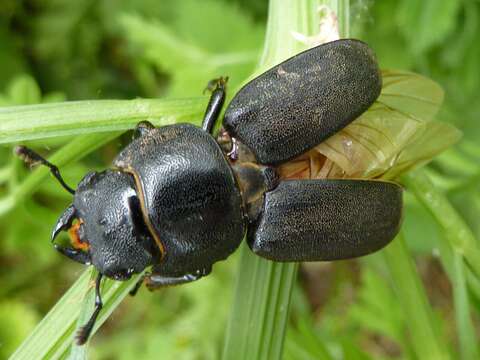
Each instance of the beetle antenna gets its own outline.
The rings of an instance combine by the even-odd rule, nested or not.
[[[22,145],[20,145],[15,147],[14,151],[16,155],[22,159],[25,163],[31,167],[38,165],[43,165],[49,168],[53,176],[57,179],[64,189],[73,195],[76,191],[69,186],[68,186],[63,179],[57,166],[52,164],[33,150]]]
[[[77,345],[84,345],[87,341],[90,336],[92,330],[94,326],[98,316],[103,306],[103,304],[100,293],[100,287],[101,281],[103,274],[99,273],[96,279],[95,288],[95,309],[92,315],[87,323],[79,329],[75,337]]]

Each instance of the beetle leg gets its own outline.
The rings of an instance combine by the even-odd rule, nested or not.
[[[145,277],[145,284],[150,291],[152,291],[164,287],[178,285],[195,281],[207,275],[211,272],[211,268],[207,269],[199,270],[192,274],[187,274],[180,276],[166,276],[154,273],[149,275]]]
[[[49,168],[52,174],[59,182],[65,190],[72,194],[75,194],[75,190],[68,186],[63,179],[57,166],[56,166],[51,163],[34,151],[24,146],[18,145],[20,146],[16,146],[14,150],[16,155],[20,157],[27,165],[32,166],[39,165],[43,165]]]
[[[228,80],[228,77],[225,78],[221,77],[210,81],[205,90],[211,90],[212,92],[210,99],[205,112],[204,117],[202,124],[202,129],[207,132],[211,133],[220,113],[224,103],[226,95],[226,84]]]
[[[143,136],[153,129],[155,129],[155,126],[148,121],[144,120],[146,121],[142,121],[137,124],[134,130],[134,138],[142,137]]]
[[[80,328],[76,335],[76,341],[77,345],[81,345],[85,344],[89,337],[93,328],[97,318],[103,306],[103,303],[101,298],[100,289],[101,281],[103,274],[99,273],[96,279],[95,286],[95,309],[92,315],[89,320],[85,325]]]
[[[225,86],[229,79],[228,75],[227,77],[223,77],[215,78],[211,80],[207,83],[207,85],[203,91],[202,94],[205,94],[207,91],[212,92],[220,85]]]
[[[133,297],[134,296],[136,295],[138,291],[141,287],[145,281],[146,278],[152,275],[148,272],[146,273],[144,273],[139,279],[133,288],[129,291],[129,295]]]
[[[278,184],[279,180],[275,168],[261,165],[251,162],[239,162],[232,166],[233,171],[242,196],[244,207],[248,213],[248,218],[252,221],[257,218],[259,213],[261,213],[263,205],[264,194],[269,191],[273,190]]]

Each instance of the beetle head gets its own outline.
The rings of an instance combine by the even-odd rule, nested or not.
[[[93,264],[101,274],[116,280],[125,280],[135,273],[139,273],[152,264],[158,255],[158,251],[152,238],[144,222],[140,202],[137,196],[133,178],[127,173],[115,170],[107,170],[99,173],[95,172],[88,173],[79,184],[74,196],[73,204],[68,207],[58,220],[52,232],[52,242],[62,230],[68,231],[72,241],[72,248],[65,248],[55,244],[56,249],[63,254],[76,261],[86,264]]]

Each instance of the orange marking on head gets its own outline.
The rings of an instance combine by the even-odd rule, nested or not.
[[[69,237],[70,237],[73,248],[85,251],[89,249],[89,244],[81,240],[78,233],[80,226],[83,222],[79,220],[72,225],[68,231]]]

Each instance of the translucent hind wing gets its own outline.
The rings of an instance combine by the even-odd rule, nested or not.
[[[383,71],[383,82],[382,93],[375,103],[363,114],[348,126],[322,143],[315,147],[315,150],[340,167],[343,173],[330,174],[334,177],[355,177],[370,178],[381,177],[388,173],[390,177],[399,175],[419,162],[424,163],[459,139],[459,132],[453,127],[446,124],[430,122],[438,111],[443,100],[443,91],[439,85],[427,78],[417,74],[400,71]],[[317,177],[315,173],[311,177]]]

